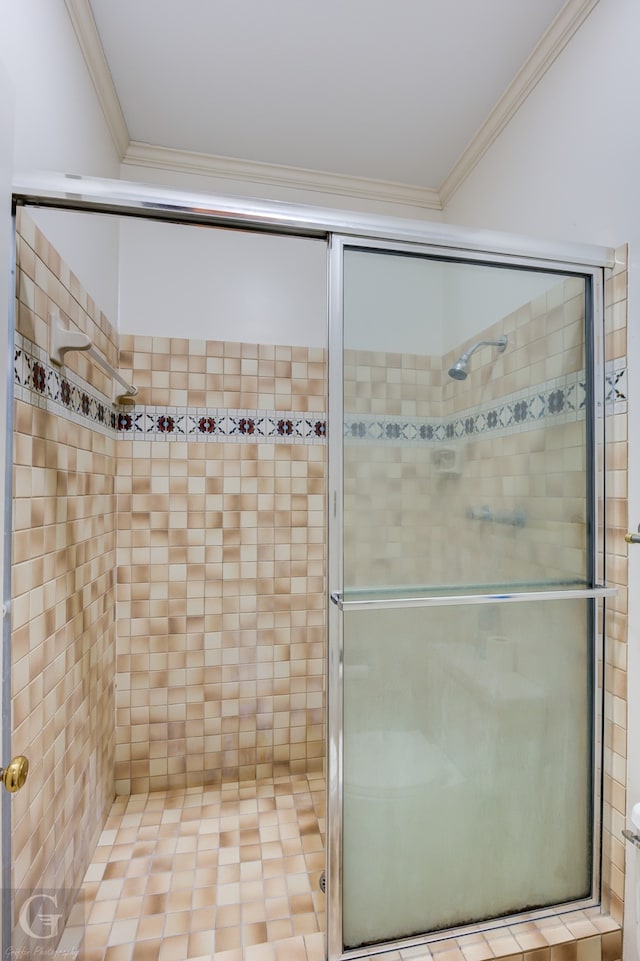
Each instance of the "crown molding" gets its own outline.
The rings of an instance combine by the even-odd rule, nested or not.
[[[437,190],[443,209],[510,121],[600,0],[568,0],[538,43],[513,80]]]
[[[65,0],[67,11],[73,26],[99,101],[120,159],[124,156],[130,141],[130,136],[103,49],[90,5],[89,0]]]
[[[121,162],[135,166],[167,170],[215,178],[248,182],[263,186],[275,186],[438,211],[442,211],[510,121],[600,0],[568,0],[540,40],[524,64],[438,188],[420,186],[338,174],[290,166],[205,154],[131,141],[129,133],[102,46],[90,5],[89,0],[65,0],[65,4]]]
[[[175,171],[203,176],[254,183],[261,185],[279,186],[347,197],[356,197],[381,202],[410,206],[438,211],[442,209],[438,192],[430,188],[367,178],[336,174],[291,166],[251,161],[174,149],[131,141],[122,159],[123,163],[137,166]]]

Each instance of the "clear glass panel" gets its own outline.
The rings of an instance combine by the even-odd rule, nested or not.
[[[550,586],[585,587],[590,580],[586,506],[588,498],[586,413],[590,388],[585,372],[585,278],[556,273],[431,260],[413,255],[347,248],[344,257],[344,589],[347,599],[350,591],[419,588],[450,590],[462,586],[471,593],[500,588],[527,590]]]
[[[563,600],[344,614],[343,934],[346,947],[397,939],[441,928],[590,896],[592,843],[591,706],[590,601]]]

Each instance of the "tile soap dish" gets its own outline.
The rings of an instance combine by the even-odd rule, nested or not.
[[[462,472],[462,448],[441,448],[432,452],[432,460],[436,467],[436,473],[448,476],[459,476]]]

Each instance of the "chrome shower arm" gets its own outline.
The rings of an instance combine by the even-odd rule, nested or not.
[[[476,350],[483,346],[494,346],[498,348],[499,352],[504,352],[507,345],[507,339],[506,335],[504,335],[494,340],[488,339],[484,339],[477,342],[471,347],[463,353],[460,359],[468,360]]]
[[[489,339],[484,339],[477,342],[462,354],[453,366],[448,369],[449,376],[456,380],[465,380],[468,373],[468,363],[470,358],[475,351],[481,347],[486,345],[496,347],[500,353],[504,352],[507,345],[508,339],[506,335],[503,335],[495,340]]]

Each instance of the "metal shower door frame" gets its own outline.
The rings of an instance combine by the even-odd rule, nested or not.
[[[598,631],[597,622],[604,624],[604,599],[617,593],[605,584],[604,467],[604,459],[605,401],[604,275],[602,266],[516,255],[471,251],[437,245],[405,243],[331,234],[329,254],[329,365],[328,443],[329,447],[327,515],[328,533],[327,742],[327,830],[326,834],[327,896],[327,961],[357,958],[379,951],[394,951],[461,934],[558,914],[558,905],[505,918],[369,946],[353,950],[344,948],[342,905],[343,721],[344,644],[342,610],[377,609],[579,599],[590,600],[593,650],[592,756],[593,814],[592,886],[590,898],[562,906],[567,911],[598,905],[600,896],[602,815],[602,739],[604,684],[598,689],[597,666],[604,664],[603,631]],[[553,590],[530,593],[409,597],[349,600],[344,593],[343,554],[344,461],[343,456],[344,420],[343,359],[344,341],[344,249],[398,253],[479,265],[521,268],[578,275],[586,279],[586,343],[585,360],[592,402],[587,411],[587,513],[592,522],[587,564],[590,587],[583,590]]]
[[[327,790],[328,796],[327,855],[328,956],[333,961],[343,956],[340,869],[341,848],[342,756],[342,644],[340,611],[328,598],[342,586],[340,519],[342,504],[342,249],[347,245],[401,250],[478,262],[566,269],[594,276],[596,317],[601,316],[602,268],[615,266],[613,248],[575,243],[556,244],[489,230],[471,229],[415,219],[357,213],[329,208],[186,191],[157,185],[64,174],[39,172],[14,175],[13,204],[130,217],[173,223],[206,225],[295,236],[322,238],[329,242],[329,399],[330,439],[329,480],[327,502],[329,525],[329,589],[327,599],[329,628],[328,659],[328,685]],[[10,626],[5,617],[3,646],[4,668],[3,702],[5,718],[10,717]],[[8,797],[4,805],[3,837],[7,858],[10,851],[10,806]],[[10,529],[6,537],[5,598],[10,598]],[[10,948],[11,917],[4,911],[4,949]],[[5,759],[9,757],[10,724],[4,724]],[[11,483],[5,496],[5,517],[11,510]],[[7,478],[11,478],[11,457],[6,464]],[[5,880],[5,903],[12,895]],[[12,438],[9,430],[6,449],[11,453]],[[10,378],[7,394],[13,399],[13,385]],[[12,355],[7,359],[12,374]],[[600,480],[594,490],[601,490]]]

